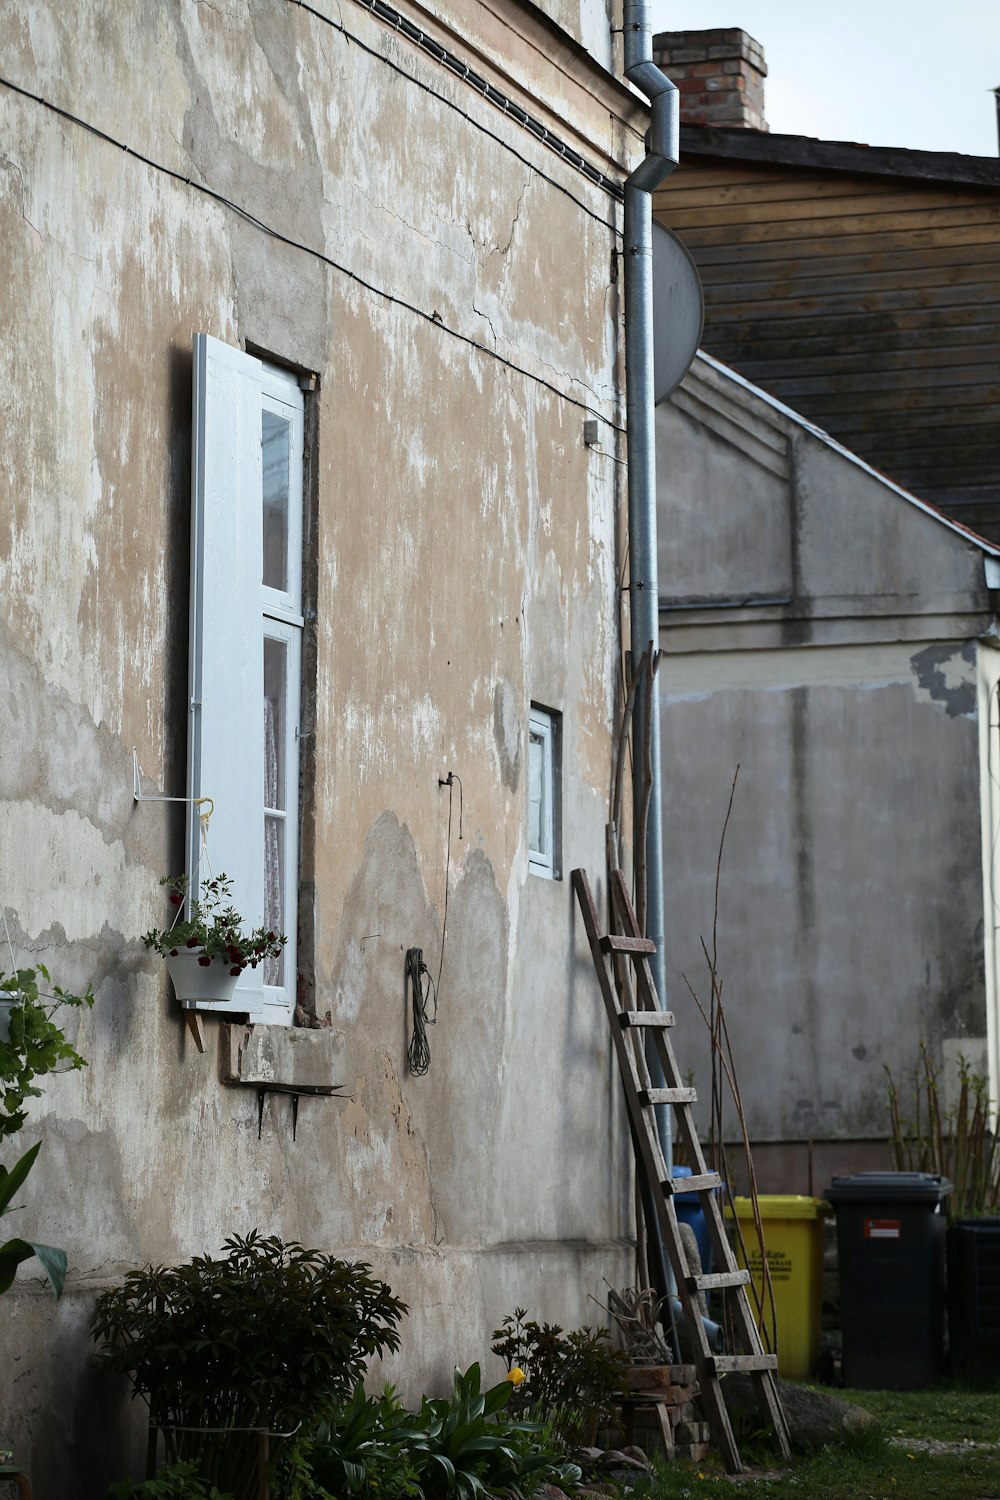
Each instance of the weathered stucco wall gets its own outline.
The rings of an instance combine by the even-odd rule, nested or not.
[[[531,699],[562,711],[562,864],[602,868],[617,657],[615,426],[621,423],[615,199],[358,6],[324,7],[330,23],[287,3],[107,7],[94,0],[72,10],[37,2],[0,21],[4,76],[128,146],[144,161],[21,93],[0,87],[2,133],[0,450],[6,500],[0,524],[1,895],[18,961],[43,959],[66,986],[94,985],[98,1002],[78,1027],[86,1072],[52,1081],[17,1146],[45,1141],[24,1207],[36,1237],[67,1248],[72,1272],[58,1308],[27,1270],[3,1303],[0,1430],[31,1466],[39,1494],[96,1495],[140,1460],[139,1416],[92,1369],[86,1327],[95,1293],[132,1265],[217,1250],[226,1234],[257,1228],[369,1260],[412,1308],[391,1373],[407,1396],[446,1382],[455,1363],[488,1356],[488,1333],[516,1303],[564,1323],[590,1320],[603,1276],[628,1278],[630,1221],[624,1142],[595,982],[574,919],[569,883],[528,876],[524,757]],[[269,1097],[258,1141],[256,1094],[219,1081],[219,1023],[206,1019],[207,1054],[198,1054],[140,933],[162,917],[159,876],[181,865],[183,809],[132,800],[131,750],[136,746],[147,792],[181,793],[185,771],[191,339],[197,329],[320,377],[307,409],[317,650],[304,835],[303,906],[317,1013],[332,1023],[308,1042],[344,1097],[302,1100],[293,1142],[288,1099]],[[541,50],[536,16],[479,12],[474,65],[487,69],[508,27],[504,83],[619,178],[637,137],[635,103],[576,48]],[[426,1079],[406,1074],[403,956],[420,945],[437,973],[447,881],[450,887],[439,1017]],[[447,847],[450,769],[463,780],[462,824]],[[462,9],[419,24],[462,37]],[[571,28],[586,42],[599,14],[583,6]],[[583,419],[600,420],[600,446],[584,447]]]
[[[708,1005],[710,990],[700,937],[711,945],[716,861],[733,775],[739,773],[722,870],[718,965],[751,1138],[776,1147],[759,1155],[766,1189],[809,1192],[807,1153],[776,1149],[787,1142],[819,1145],[812,1188],[821,1192],[831,1172],[868,1164],[851,1143],[885,1140],[888,1124],[884,1064],[900,1079],[912,1074],[921,1040],[953,1067],[958,1050],[981,1070],[986,1060],[977,639],[993,622],[982,550],[738,382],[700,359],[674,399],[659,409],[661,554],[662,727],[665,765],[666,922],[670,1001],[684,1028],[677,1041],[705,1100],[709,1092],[710,1064],[706,1034],[682,975]]]

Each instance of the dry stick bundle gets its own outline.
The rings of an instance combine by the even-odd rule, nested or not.
[[[885,1065],[890,1123],[890,1147],[895,1169],[933,1172],[951,1180],[955,1188],[946,1203],[950,1218],[993,1213],[1000,1209],[1000,1159],[987,1079],[973,1073],[965,1058],[958,1057],[959,1093],[954,1110],[942,1110],[940,1078],[925,1043],[920,1043],[920,1056],[913,1075],[914,1121],[903,1119],[897,1087],[890,1069]]]
[[[777,1318],[773,1284],[765,1245],[757,1184],[747,1124],[722,995],[722,983],[718,974],[718,928],[720,907],[721,875],[726,836],[732,813],[739,770],[738,764],[732,782],[716,860],[711,953],[702,938],[701,945],[709,973],[711,992],[710,1007],[708,1013],[685,973],[682,978],[709,1030],[712,1061],[710,1127],[710,1149],[713,1167],[722,1176],[732,1212],[731,1219],[733,1234],[738,1243],[745,1265],[751,1264],[739,1219],[735,1212],[731,1173],[726,1160],[723,1129],[724,1101],[723,1080],[727,1084],[735,1107],[740,1128],[755,1230],[761,1254],[761,1289],[759,1294],[753,1281],[750,1287],[763,1337],[771,1352],[777,1352]]]

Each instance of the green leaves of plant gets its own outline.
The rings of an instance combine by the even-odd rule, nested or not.
[[[31,1243],[17,1237],[0,1245],[0,1294],[6,1292],[12,1284],[18,1264],[36,1256],[46,1273],[57,1299],[62,1296],[67,1266],[67,1256],[63,1250],[45,1245]]]
[[[254,1232],[226,1240],[223,1258],[199,1257],[181,1267],[151,1267],[129,1274],[122,1285],[101,1295],[93,1324],[101,1364],[129,1375],[135,1393],[147,1398],[154,1413],[179,1426],[254,1425],[265,1411],[273,1428],[287,1428],[347,1397],[373,1355],[400,1347],[396,1325],[408,1309],[368,1268]]]
[[[53,1017],[61,1007],[91,1007],[94,999],[90,987],[81,997],[54,985],[49,992],[39,988],[39,976],[49,985],[50,977],[46,968],[40,965],[8,974],[0,973],[0,998],[18,1000],[10,1013],[10,1041],[0,1043],[0,1138],[16,1134],[26,1121],[26,1101],[42,1093],[33,1080],[52,1072],[77,1070],[87,1065],[68,1040]]]
[[[65,1252],[50,1246],[32,1243],[18,1237],[0,1244],[0,1295],[7,1291],[13,1282],[19,1264],[34,1257],[38,1258],[53,1288],[57,1299],[62,1295],[67,1267],[67,1258]],[[36,1159],[41,1145],[40,1141],[25,1153],[9,1170],[0,1165],[0,1216],[10,1212],[13,1198],[25,1181]]]

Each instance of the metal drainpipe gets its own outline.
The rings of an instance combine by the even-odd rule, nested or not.
[[[652,113],[646,156],[626,181],[624,194],[625,324],[627,399],[630,608],[630,642],[634,663],[650,645],[659,646],[659,621],[652,320],[652,191],[675,168],[679,158],[679,114],[677,89],[652,61],[650,5],[647,0],[624,0],[624,76],[649,99]],[[646,715],[651,717],[652,787],[645,843],[647,866],[647,934],[657,945],[651,968],[661,1006],[666,1002],[660,739],[657,683],[646,681],[637,704],[635,746],[642,746]],[[668,1172],[673,1167],[670,1107],[657,1108],[657,1127]],[[643,771],[641,755],[633,757],[633,801],[637,816],[641,801]],[[663,1086],[664,1080],[654,1056],[653,1085]],[[636,847],[642,830],[635,828]]]

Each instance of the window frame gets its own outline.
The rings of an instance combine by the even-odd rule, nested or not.
[[[200,332],[194,342],[190,653],[189,676],[187,869],[195,898],[204,879],[224,872],[234,879],[234,901],[248,929],[265,924],[266,903],[264,641],[279,640],[286,648],[284,723],[279,763],[284,767],[284,854],[283,927],[287,937],[281,986],[264,983],[264,966],[244,971],[228,1008],[205,1003],[197,1008],[247,1014],[252,1021],[289,1026],[294,1020],[298,959],[300,720],[301,708],[305,410],[297,376]],[[289,422],[288,509],[286,589],[264,585],[263,412],[270,411]],[[195,799],[210,797],[215,804],[204,841]]]
[[[560,855],[561,820],[560,733],[560,714],[532,701],[529,711],[527,795],[529,800],[528,853],[529,871],[543,878],[557,880],[561,878]],[[541,793],[540,826],[541,848],[532,849],[530,827],[531,759],[533,740],[541,746]]]

